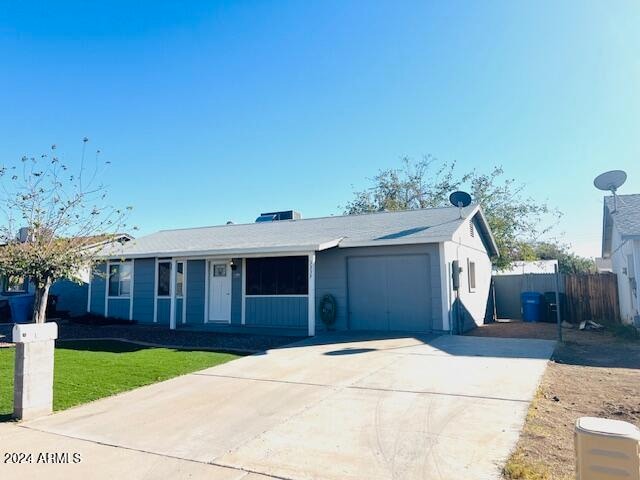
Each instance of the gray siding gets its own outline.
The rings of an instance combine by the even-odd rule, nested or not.
[[[91,277],[91,299],[90,312],[96,315],[104,315],[105,311],[106,275],[106,263],[96,264],[94,271]]]
[[[232,271],[232,289],[231,296],[232,294],[231,305],[231,324],[237,325],[241,325],[242,307],[242,284],[243,280],[242,275],[242,259],[236,258],[232,260],[236,266],[236,270]]]
[[[246,301],[245,324],[249,326],[290,327],[296,328],[307,326],[308,316],[308,297],[257,297],[247,296]]]
[[[58,280],[51,286],[51,294],[58,296],[58,303],[57,307],[58,311],[67,311],[72,316],[79,316],[87,313],[88,284],[85,283],[79,284],[69,280]]]
[[[442,310],[439,251],[438,244],[423,244],[419,245],[386,246],[374,247],[336,248],[317,253],[316,260],[316,313],[318,307],[318,303],[324,294],[332,294],[337,301],[337,313],[335,329],[340,330],[348,329],[347,301],[348,297],[347,274],[347,258],[361,256],[392,255],[425,254],[429,255],[430,272],[429,270],[431,323],[435,328],[442,323]],[[320,331],[326,329],[317,313],[316,330]]]
[[[157,303],[157,325],[164,325],[169,326],[170,320],[171,302],[169,298],[158,298]]]
[[[188,260],[187,271],[187,290],[186,323],[190,325],[202,325],[204,321],[205,289],[205,260]]]
[[[144,259],[136,259],[134,265],[134,288],[133,319],[141,323],[153,323],[153,311],[155,280],[155,258],[148,258]]]
[[[112,318],[125,319],[129,320],[130,307],[129,309],[130,303],[129,298],[109,298],[108,301],[108,316]]]

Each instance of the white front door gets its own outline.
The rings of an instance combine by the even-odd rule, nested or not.
[[[229,323],[231,318],[231,268],[230,261],[222,260],[218,260],[209,262],[209,314],[208,319],[212,322],[225,322]]]

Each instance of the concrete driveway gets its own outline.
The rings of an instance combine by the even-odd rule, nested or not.
[[[550,341],[447,336],[379,338],[363,335],[323,336],[132,391],[17,426],[8,424],[0,425],[0,444],[2,452],[78,452],[83,462],[60,465],[0,465],[0,477],[7,478],[34,478],[38,473],[50,478],[115,478],[207,478],[216,480],[301,479],[497,479],[502,465],[517,440],[526,412],[555,343]]]

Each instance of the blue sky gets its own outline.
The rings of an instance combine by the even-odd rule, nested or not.
[[[159,2],[26,2],[0,1],[0,162],[12,163],[25,154],[39,154],[54,142],[69,160],[78,158],[83,135],[113,163],[105,181],[122,202],[136,207],[132,219],[145,234],[163,228],[252,221],[261,211],[295,207],[306,217],[339,213],[354,188],[361,188],[378,169],[396,165],[400,157],[431,154],[445,161],[457,161],[460,169],[489,170],[492,165],[503,165],[508,175],[527,183],[527,193],[562,209],[566,215],[558,229],[580,254],[599,254],[602,196],[590,183],[598,172],[615,168],[627,169],[630,178],[620,193],[640,193],[640,3],[633,1],[599,2],[572,1],[554,2],[301,1]]]

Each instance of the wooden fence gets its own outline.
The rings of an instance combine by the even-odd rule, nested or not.
[[[615,274],[592,274],[570,275],[565,276],[566,307],[569,320],[575,322],[586,320],[600,321],[605,320],[620,322],[617,279]]]
[[[616,322],[620,321],[616,275],[611,273],[604,274],[560,275],[560,292],[565,303],[562,310],[563,319],[574,323],[586,320],[602,321],[607,320]],[[493,285],[495,293],[495,308],[498,318],[521,319],[521,306],[520,293],[527,291],[534,291],[542,293],[555,291],[555,274],[527,274],[523,275],[499,275],[493,277]]]

